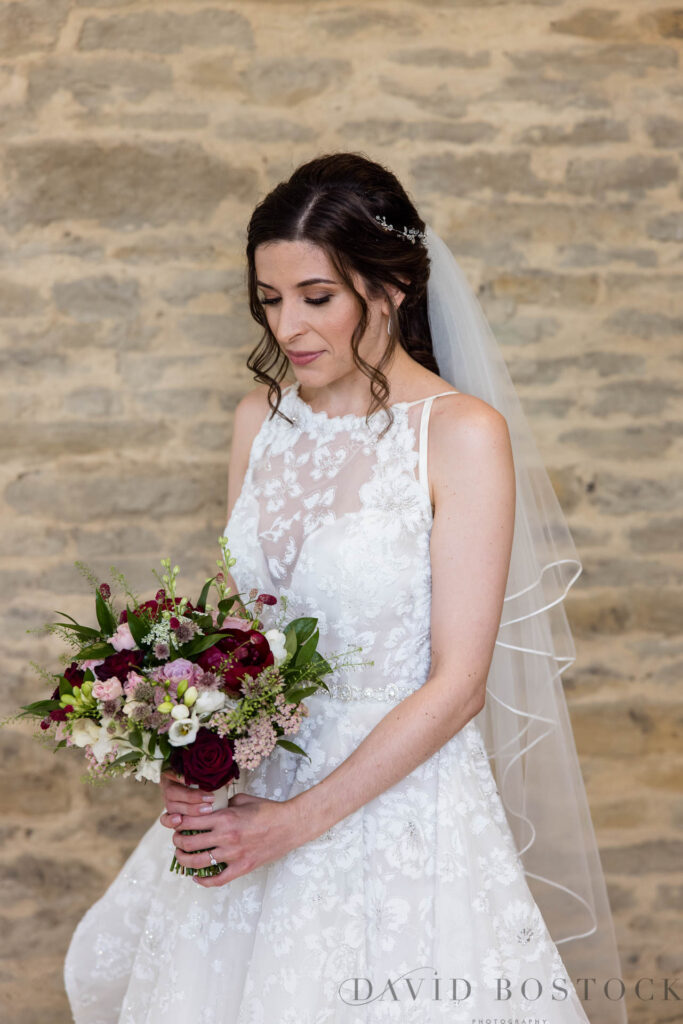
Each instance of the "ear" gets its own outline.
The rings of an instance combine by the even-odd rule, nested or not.
[[[399,288],[388,285],[386,285],[387,290],[391,296],[395,307],[399,307],[405,297],[405,292]],[[384,300],[382,305],[382,313],[388,317],[390,314],[389,306],[386,300]],[[409,280],[404,277],[399,278],[407,284],[409,284]]]

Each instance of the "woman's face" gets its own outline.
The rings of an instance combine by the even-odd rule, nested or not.
[[[353,293],[338,276],[324,250],[312,243],[304,241],[277,241],[258,245],[255,251],[255,264],[259,298],[263,304],[270,329],[293,367],[296,378],[315,386],[328,383],[349,372],[358,373],[351,352],[351,336],[360,316],[360,307]],[[358,348],[362,356],[375,365],[380,360],[387,343],[386,318],[389,314],[389,305],[383,297],[370,300],[360,278],[354,275],[354,285],[368,303],[368,326]],[[296,362],[296,355],[318,353],[316,357],[306,362]]]

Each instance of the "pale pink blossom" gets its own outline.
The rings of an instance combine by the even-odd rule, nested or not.
[[[92,694],[96,699],[104,701],[113,700],[123,694],[124,690],[123,686],[117,677],[113,676],[104,681],[99,681],[94,684],[92,690]]]
[[[84,670],[91,669],[91,670],[100,665],[104,663],[104,659],[87,659],[79,662],[79,666]]]
[[[123,693],[128,697],[132,697],[134,694],[136,686],[140,683],[145,682],[144,678],[135,671],[133,670],[128,672],[125,683],[123,685]]]
[[[125,650],[132,650],[136,648],[136,644],[131,633],[130,628],[127,621],[119,624],[115,634],[108,639],[117,652]]]
[[[276,746],[277,735],[268,716],[262,715],[249,725],[247,738],[237,738],[234,743],[234,758],[240,769],[249,770],[258,766],[263,758],[268,756]]]
[[[204,675],[203,669],[198,665],[183,658],[178,658],[154,669],[151,674],[153,679],[158,682],[169,682],[168,694],[176,698],[178,685],[182,680],[186,680],[189,686],[200,684]]]
[[[247,631],[251,629],[251,623],[245,618],[238,616],[228,616],[224,619],[220,628],[228,628],[241,629]],[[217,620],[219,613],[218,609],[213,609],[211,613],[214,625],[217,625]]]

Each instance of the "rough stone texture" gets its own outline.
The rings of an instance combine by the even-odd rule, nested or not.
[[[60,608],[86,620],[93,614],[87,585],[73,564],[79,558],[103,575],[115,564],[145,596],[158,585],[151,572],[166,555],[181,563],[188,591],[194,594],[212,566],[224,520],[229,448],[234,405],[253,383],[244,361],[261,334],[248,312],[244,287],[244,232],[251,209],[267,190],[305,159],[338,149],[358,150],[390,166],[459,258],[492,323],[577,543],[585,570],[566,600],[578,657],[563,678],[616,922],[625,978],[674,976],[683,970],[683,820],[680,686],[683,675],[683,407],[683,183],[681,177],[683,8],[645,0],[604,6],[571,0],[305,0],[4,0],[0,5],[0,442],[2,630],[5,713],[44,694],[30,661],[54,669],[62,646],[36,630]],[[80,755],[53,757],[23,724],[0,731],[2,884],[0,1001],[11,1024],[67,1024],[61,973],[64,951],[78,918],[104,890],[161,806],[155,786],[84,786]],[[652,1003],[627,992],[631,1024],[664,1024],[676,1018],[676,1004],[661,999],[661,984]]]

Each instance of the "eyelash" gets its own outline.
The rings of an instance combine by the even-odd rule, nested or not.
[[[306,299],[305,301],[310,304],[317,305],[321,305],[327,302],[332,297],[329,295],[316,299]],[[259,300],[262,305],[273,305],[280,301],[278,297],[277,299],[261,299]]]

